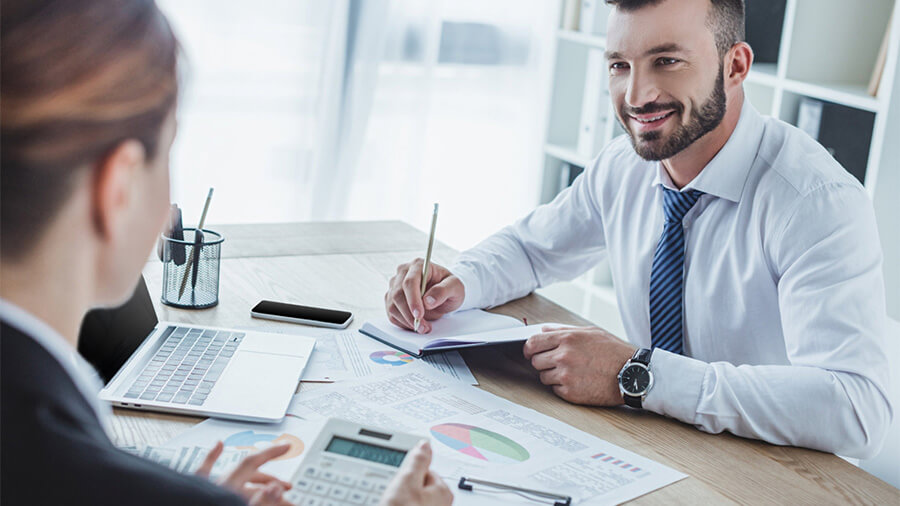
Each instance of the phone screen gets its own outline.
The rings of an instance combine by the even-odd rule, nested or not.
[[[317,321],[333,324],[342,324],[352,317],[350,312],[298,305],[284,303],[272,301],[262,301],[252,309],[253,312],[299,319]]]

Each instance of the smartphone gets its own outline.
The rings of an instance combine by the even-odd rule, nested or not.
[[[351,312],[335,310],[263,300],[250,310],[252,317],[339,329],[347,328],[353,317]]]

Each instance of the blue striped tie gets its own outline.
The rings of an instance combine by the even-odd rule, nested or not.
[[[695,190],[680,192],[668,189],[663,187],[663,208],[665,216],[665,226],[654,255],[651,272],[649,298],[651,333],[651,343],[653,348],[659,348],[679,354],[683,352],[682,304],[683,294],[684,255],[685,251],[683,221],[685,215],[693,206],[703,193]]]

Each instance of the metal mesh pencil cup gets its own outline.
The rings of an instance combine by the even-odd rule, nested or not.
[[[212,307],[218,304],[221,256],[221,246],[224,240],[221,234],[207,229],[202,229],[203,243],[195,247],[196,228],[184,228],[184,240],[171,238],[164,235],[160,238],[163,244],[162,253],[163,273],[161,303],[174,307],[189,309],[200,309]]]

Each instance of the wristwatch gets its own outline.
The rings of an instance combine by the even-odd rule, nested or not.
[[[622,393],[625,404],[634,408],[642,408],[642,402],[653,385],[653,375],[650,369],[650,360],[653,349],[643,348],[637,350],[631,359],[625,363],[617,376],[620,392]]]

